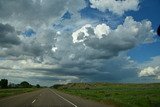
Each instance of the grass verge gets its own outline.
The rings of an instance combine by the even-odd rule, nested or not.
[[[14,89],[0,89],[0,99],[10,96],[16,95],[29,92],[34,91],[39,89],[35,88],[16,88]]]
[[[58,90],[62,91],[66,93],[76,95],[84,98],[87,99],[95,100],[96,101],[114,105],[118,107],[160,107],[160,84],[138,84],[119,84],[101,83],[71,83],[69,84],[60,86],[59,88],[58,86]]]

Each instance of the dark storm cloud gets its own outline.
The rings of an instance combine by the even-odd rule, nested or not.
[[[19,45],[21,43],[19,37],[18,37],[16,32],[14,28],[15,27],[13,27],[8,24],[4,24],[0,23],[0,47],[9,47],[13,45]]]
[[[95,81],[104,82],[106,81],[119,82],[123,81],[125,79],[133,78],[137,77],[137,74],[138,68],[135,67],[134,63],[127,59],[119,56],[112,59],[106,60],[101,61],[101,63],[98,61],[90,61],[90,63],[91,65],[86,68],[84,67],[86,63],[86,62],[80,64],[74,65],[73,64],[69,65],[62,66],[59,68],[33,68],[25,69],[34,72],[40,72],[44,75],[50,75],[67,76],[74,76],[80,78],[80,80],[85,81],[91,82]],[[71,67],[72,65],[72,69]],[[97,63],[98,62],[100,63]]]
[[[19,57],[21,55],[29,56],[36,57],[42,55],[43,51],[42,47],[38,45],[34,44],[29,44],[31,45],[25,44],[21,44],[21,45],[8,49],[5,51],[7,57],[8,56],[14,56]]]
[[[8,24],[3,25],[5,24],[0,23],[0,32],[14,32],[15,30],[13,27]]]
[[[5,67],[0,66],[0,69],[5,70],[11,70],[13,68]]]
[[[45,68],[31,68],[26,70],[30,70],[34,72],[42,72],[42,70],[44,74],[49,75],[58,75],[63,76],[67,75],[72,76],[76,76],[80,77],[87,76],[92,76],[98,74],[98,73],[91,70],[89,71],[86,70],[82,71],[77,70],[73,68],[74,69],[60,68],[55,69]]]
[[[34,44],[24,45],[23,46],[23,52],[29,53],[28,54],[28,55],[35,56],[39,56],[43,53],[43,49],[42,48],[39,44],[36,44],[32,43]]]

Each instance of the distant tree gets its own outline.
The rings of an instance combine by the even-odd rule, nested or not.
[[[37,83],[36,88],[40,88],[40,85],[38,84]]]
[[[25,81],[24,81],[20,83],[20,87],[25,88],[31,88],[32,86],[32,85]]]
[[[8,88],[16,88],[17,84],[11,83],[9,83]]]
[[[7,88],[8,86],[8,80],[6,79],[1,79],[0,84],[1,88]]]

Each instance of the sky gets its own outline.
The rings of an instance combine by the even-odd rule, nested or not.
[[[55,84],[64,84],[72,82],[96,82],[143,83],[160,82],[160,39],[156,33],[156,31],[160,23],[160,13],[159,15],[160,7],[160,0],[79,0],[0,0],[0,79],[5,78],[14,83],[19,83],[23,81],[27,81],[32,84],[38,84],[48,86]]]

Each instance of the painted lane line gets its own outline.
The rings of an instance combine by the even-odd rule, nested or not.
[[[36,99],[32,101],[32,105],[36,100]]]
[[[73,103],[65,98],[58,94],[52,90],[51,89],[52,92],[61,98],[75,107],[79,107]]]

